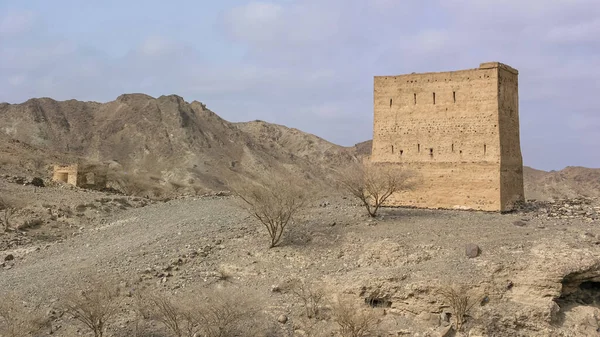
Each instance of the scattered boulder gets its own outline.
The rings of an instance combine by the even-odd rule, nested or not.
[[[34,186],[37,187],[45,187],[45,185],[43,179],[38,177],[34,177],[29,184]]]
[[[455,335],[452,325],[449,325],[441,330],[439,334],[439,337],[450,337]]]
[[[284,324],[287,322],[288,318],[287,316],[282,314],[282,315],[279,316],[277,320],[278,320],[279,323]]]
[[[19,184],[20,185],[25,185],[27,181],[27,179],[26,177],[18,176],[5,176],[6,180],[11,183]]]
[[[522,227],[526,226],[526,223],[524,221],[516,220],[518,221],[514,221],[513,224],[514,225],[518,227]]]
[[[9,254],[5,256],[4,261],[10,261],[14,260],[14,256],[13,254]]]
[[[478,257],[481,251],[478,245],[470,243],[466,245],[466,256],[470,258],[474,258]]]
[[[565,199],[545,201],[529,200],[519,205],[518,210],[520,214],[542,218],[553,218],[568,219],[577,218],[586,220],[592,222],[600,220],[600,201],[598,198],[582,197]]]

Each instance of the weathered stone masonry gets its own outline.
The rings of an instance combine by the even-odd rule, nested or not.
[[[95,189],[101,189],[106,187],[107,181],[107,169],[105,165],[96,164],[80,165],[75,164],[73,165],[55,165],[53,169],[53,175],[52,180],[54,181],[61,182],[80,187]]]
[[[416,171],[421,177],[420,183],[414,191],[401,193],[391,198],[389,204],[434,208],[459,208],[495,211],[504,211],[512,209],[515,202],[523,199],[522,157],[520,148],[518,106],[518,71],[506,65],[496,62],[482,63],[478,69],[393,76],[375,76],[374,81],[374,131],[371,161],[377,163],[395,163],[404,168]]]

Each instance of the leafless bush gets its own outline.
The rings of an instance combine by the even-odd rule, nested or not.
[[[32,162],[34,170],[39,173],[39,172],[46,173],[46,167],[44,159],[37,157],[32,159]]]
[[[203,332],[206,337],[222,337],[245,336],[256,336],[261,329],[260,321],[256,319],[257,312],[253,307],[256,303],[251,303],[248,299],[242,300],[238,297],[231,294],[217,293],[212,293],[205,299],[206,305],[203,309],[199,310],[199,314],[197,317],[203,328]]]
[[[226,266],[222,265],[221,265],[217,268],[216,275],[219,281],[225,281],[225,282],[229,281],[233,278],[233,274]]]
[[[457,331],[460,331],[465,321],[465,318],[469,313],[475,304],[482,302],[482,295],[478,294],[472,289],[464,285],[458,286],[454,285],[440,288],[437,292],[442,296],[449,306],[453,313],[455,327]]]
[[[336,328],[332,328],[329,321],[323,320],[316,320],[304,317],[296,321],[294,325],[298,324],[302,331],[304,331],[304,336],[309,337],[326,337],[332,336],[332,331]]]
[[[376,311],[370,308],[366,310],[357,306],[355,306],[346,301],[341,301],[335,305],[334,304],[333,313],[334,320],[338,325],[340,334],[344,337],[362,337],[369,336],[376,328],[379,323]]]
[[[37,310],[28,310],[12,296],[3,296],[0,300],[0,336],[5,337],[17,337],[32,336],[36,333],[40,332],[47,325],[47,321],[43,320],[42,316]]]
[[[195,320],[189,320],[186,314],[186,310],[178,303],[163,295],[138,294],[136,298],[138,306],[138,312],[143,319],[153,320],[162,324],[177,337],[184,337],[182,336],[192,337],[199,331],[199,327],[196,327]]]
[[[412,189],[415,184],[415,176],[413,172],[403,169],[393,167],[395,166],[380,164],[355,164],[340,172],[339,183],[343,189],[357,198],[362,202],[371,217],[375,217],[379,208],[387,199],[395,193]]]
[[[309,284],[302,280],[295,280],[290,286],[290,292],[302,302],[304,306],[306,315],[309,318],[315,318],[318,316],[324,296],[324,293],[322,289],[317,288],[313,285]]]
[[[16,202],[0,196],[0,210],[3,211],[3,219],[2,217],[4,227],[4,231],[8,231],[10,228],[10,220],[16,211],[18,207]]]
[[[106,324],[110,319],[114,317],[118,309],[118,288],[113,286],[109,283],[98,281],[94,281],[91,285],[83,289],[78,289],[66,295],[63,305],[64,311],[72,316],[77,320],[84,324],[93,332],[95,337],[102,337],[106,328]]]
[[[239,184],[232,186],[235,192],[244,203],[244,207],[251,215],[262,223],[266,228],[271,239],[269,248],[277,246],[280,242],[285,229],[297,214],[307,204],[308,193],[297,182],[290,180],[273,179],[272,181],[261,184],[253,183],[249,182],[244,184]]]
[[[205,297],[181,299],[172,298],[162,295],[140,295],[138,302],[138,311],[143,318],[160,322],[176,337],[193,337],[197,336],[216,337],[250,336],[257,335],[261,329],[259,321],[255,319],[256,313],[249,304],[242,296],[237,297],[233,294],[215,294]]]

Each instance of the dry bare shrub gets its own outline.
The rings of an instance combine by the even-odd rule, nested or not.
[[[231,185],[235,193],[243,202],[245,210],[264,225],[267,230],[271,240],[269,248],[273,248],[279,244],[286,227],[293,221],[294,216],[306,206],[309,194],[297,181],[293,180],[271,179],[273,180],[261,184],[250,182]]]
[[[42,330],[49,323],[43,319],[42,315],[35,311],[29,311],[12,296],[3,296],[0,300],[0,336],[5,337],[19,337],[32,336]]]
[[[175,337],[193,337],[197,336],[214,337],[256,336],[262,329],[256,317],[256,312],[250,304],[247,299],[234,293],[223,294],[213,293],[208,296],[189,298],[177,298],[160,295],[140,295],[138,302],[138,311],[143,318],[162,323]]]
[[[76,289],[64,296],[64,301],[62,306],[65,312],[71,315],[77,320],[84,324],[93,332],[95,337],[102,337],[106,327],[106,323],[115,316],[118,310],[118,297],[119,291],[117,287],[107,282],[93,281],[90,285],[84,288]]]
[[[184,308],[179,303],[164,295],[139,294],[136,296],[137,304],[137,308],[138,312],[143,319],[149,320],[153,320],[162,324],[174,335],[178,337],[193,337],[197,332],[195,326],[194,321],[189,321]]]
[[[338,325],[340,334],[344,337],[366,337],[373,333],[379,323],[377,312],[370,308],[366,310],[347,301],[340,301],[333,306],[333,316],[334,320]]]
[[[42,173],[46,173],[47,169],[45,162],[45,160],[39,157],[36,157],[32,159],[32,162],[34,170],[38,173],[40,172]]]
[[[18,205],[16,202],[5,197],[0,197],[0,210],[3,211],[3,215],[2,219],[3,223],[4,231],[8,231],[10,228],[10,220],[16,211],[18,207]]]
[[[302,302],[305,309],[306,316],[309,318],[316,318],[319,314],[320,308],[325,295],[323,289],[317,288],[313,285],[309,284],[302,280],[296,280],[292,282],[289,288],[290,292]]]
[[[211,293],[205,300],[206,305],[198,311],[197,319],[203,328],[202,331],[205,337],[223,337],[246,336],[257,336],[262,329],[260,322],[257,318],[257,312],[255,308],[256,303],[252,303],[248,298],[241,299],[241,297],[231,293]]]
[[[226,282],[231,281],[234,275],[233,274],[227,267],[223,265],[219,265],[216,272],[217,279],[220,281],[222,281]]]
[[[299,329],[303,331],[303,334],[297,334],[307,337],[329,337],[333,336],[332,332],[337,328],[331,325],[330,322],[324,319],[322,320],[316,320],[305,317],[303,317],[294,321],[294,328],[298,327]],[[295,333],[294,336],[298,336]]]
[[[437,294],[441,295],[452,311],[456,331],[460,331],[465,322],[465,318],[476,304],[481,303],[483,296],[467,286],[463,285],[453,285],[451,286],[447,286],[437,289]]]
[[[412,189],[416,183],[415,178],[415,174],[411,171],[399,168],[392,165],[378,164],[355,164],[340,172],[339,177],[339,183],[344,190],[360,200],[371,217],[375,217],[382,204],[391,196],[395,193]]]

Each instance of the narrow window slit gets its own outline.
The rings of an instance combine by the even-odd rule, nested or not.
[[[418,94],[414,93],[414,104],[417,104],[417,95]]]
[[[392,107],[392,102],[393,102],[391,98],[390,100],[390,107]]]
[[[404,155],[403,154],[403,150],[400,150],[400,156]]]
[[[418,151],[420,154],[420,144],[418,144]]]
[[[433,148],[430,148],[429,150],[430,154],[429,152],[430,156],[433,156]]]
[[[435,106],[436,102],[436,95],[434,91],[433,93],[433,103]]]
[[[485,143],[484,145],[484,154],[485,156],[487,150],[487,146]]]
[[[394,152],[394,147],[392,144],[391,149],[392,155]]]
[[[453,102],[456,103],[456,93],[457,92],[453,91]]]
[[[454,144],[452,144],[451,147],[451,151],[454,152]]]

